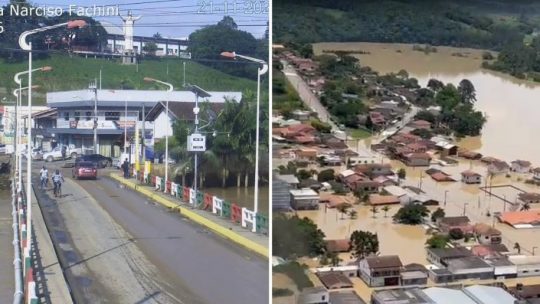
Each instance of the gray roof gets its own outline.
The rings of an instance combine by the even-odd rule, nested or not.
[[[460,270],[469,270],[481,268],[490,268],[491,266],[485,262],[482,258],[475,256],[468,256],[470,257],[465,257],[452,259],[447,261],[448,267],[449,270],[453,272]]]
[[[290,194],[289,192],[290,188],[289,184],[279,179],[274,176],[272,183],[272,206],[273,210],[278,210],[289,211],[291,208],[291,204],[290,206],[291,200]]]
[[[411,289],[397,289],[387,290],[373,291],[372,297],[376,299],[381,303],[389,303],[412,304],[437,304],[429,296],[420,289],[416,288]]]
[[[473,300],[466,295],[463,291],[459,290],[446,288],[436,287],[431,287],[423,290],[425,294],[429,296],[435,303],[440,304],[457,304],[455,303],[464,304],[478,304]]]
[[[164,90],[110,90],[104,89],[102,90],[97,90],[97,94],[98,106],[122,106],[127,102],[128,106],[141,106],[143,105],[151,107],[155,105],[159,102],[168,100],[171,102],[184,102],[195,103],[195,95],[190,91],[179,91],[167,92]],[[47,106],[56,108],[67,107],[94,106],[94,93],[90,90],[87,89],[83,90],[79,90],[56,92],[47,92]],[[207,98],[199,98],[199,102],[219,103],[223,103],[227,100],[236,100],[238,103],[242,98],[242,92],[208,92],[212,95]]]
[[[501,288],[497,287],[489,286],[478,285],[475,285],[464,288],[464,292],[470,297],[479,303],[486,304],[514,304],[516,300],[513,296]],[[464,303],[458,302],[462,304]]]
[[[339,292],[330,292],[329,297],[330,303],[335,304],[367,304],[353,291],[341,291]]]
[[[278,175],[275,177],[290,184],[298,184],[299,182],[298,178],[295,175],[291,174],[287,174],[283,175]]]
[[[459,258],[464,257],[473,256],[472,252],[466,248],[464,247],[455,247],[453,248],[427,248],[427,251],[431,252],[433,255],[438,257],[442,259]]]

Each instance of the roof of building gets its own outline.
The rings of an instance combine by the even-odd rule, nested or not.
[[[530,161],[522,160],[518,160],[520,159],[516,160],[515,160],[510,163],[515,164],[516,164],[522,167],[530,167],[532,165]]]
[[[331,240],[325,240],[326,245],[326,249],[331,252],[346,252],[350,251],[351,246],[350,241],[349,239],[335,239]]]
[[[540,256],[535,256],[517,255],[508,256],[509,259],[513,264],[518,265],[529,265],[533,264],[536,265],[540,264]]]
[[[352,175],[356,174],[356,172],[352,170],[348,169],[346,170],[345,170],[339,173],[339,175],[340,175],[345,178]]]
[[[329,297],[330,303],[335,304],[367,304],[353,291],[339,291],[337,292],[330,292]]]
[[[411,289],[400,289],[378,290],[374,291],[372,296],[377,299],[382,303],[389,303],[412,304],[436,304],[425,292],[418,288],[413,288]]]
[[[500,235],[501,233],[499,230],[491,226],[484,223],[478,223],[474,225],[474,229],[475,233],[483,235]]]
[[[440,182],[451,182],[455,181],[453,178],[446,174],[442,172],[437,172],[430,175],[435,181]]]
[[[457,304],[455,303],[464,304],[478,304],[464,293],[463,291],[455,289],[436,287],[431,287],[423,290],[425,294],[429,296],[435,303],[440,304]]]
[[[404,271],[418,271],[427,272],[427,268],[423,265],[418,263],[409,263],[411,264],[404,265],[403,268]]]
[[[292,195],[295,197],[315,197],[319,198],[319,194],[315,191],[311,189],[307,188],[303,188],[305,189],[297,189],[291,190],[289,191],[291,195]]]
[[[349,197],[325,192],[321,192],[320,195],[320,202],[323,203],[328,203],[328,207],[330,208],[334,208],[338,205],[344,203],[353,203]]]
[[[371,269],[384,268],[391,268],[402,267],[403,265],[398,255],[389,255],[385,256],[375,256],[364,258]]]
[[[464,247],[455,247],[451,248],[427,248],[427,250],[431,252],[434,255],[442,259],[450,259],[466,257],[472,256],[472,252],[466,248]]]
[[[321,272],[317,273],[317,275],[324,286],[329,289],[344,288],[351,288],[353,285],[349,278],[341,272],[337,271],[333,271],[335,272]]]
[[[369,195],[369,203],[372,205],[382,205],[395,204],[399,204],[400,202],[399,198],[398,197],[393,195],[388,195],[373,194]]]
[[[471,251],[474,255],[482,257],[495,256],[497,256],[504,252],[509,252],[508,248],[505,245],[501,244],[488,244],[484,245],[482,244],[478,244],[480,245],[475,245],[471,247]]]
[[[299,182],[298,178],[295,175],[291,174],[286,174],[282,175],[276,175],[276,179],[277,178],[290,184],[298,184]]]
[[[467,170],[462,172],[461,171],[461,175],[467,177],[471,177],[480,176],[482,175],[478,173],[471,170]]]
[[[489,286],[481,285],[473,285],[473,286],[464,287],[463,291],[470,297],[476,301],[480,303],[491,304],[514,304],[517,299],[503,289],[498,287]]]
[[[466,216],[447,216],[445,217],[444,217],[439,220],[441,224],[445,224],[449,226],[454,226],[465,225],[470,223],[470,219]]]
[[[528,192],[523,192],[518,195],[519,199],[524,200],[540,200],[540,193]]]
[[[190,105],[189,112],[193,112],[192,110],[195,103],[195,94],[190,91],[178,91],[168,92],[164,90],[119,90],[97,89],[97,102],[98,106],[123,106],[126,102],[130,106],[141,106],[144,104],[150,107],[155,105],[159,102],[169,100],[169,108],[175,103],[187,103]],[[57,108],[64,107],[93,106],[95,95],[91,90],[86,89],[84,90],[79,90],[55,92],[47,92],[46,98],[48,106]],[[227,100],[234,100],[239,103],[242,99],[242,92],[223,92],[213,91],[208,93],[212,96],[205,98],[199,98],[200,103],[206,102],[211,103],[223,103]]]
[[[467,256],[465,257],[461,257],[453,259],[449,259],[447,262],[448,266],[448,269],[453,272],[460,270],[467,270],[481,268],[486,268],[490,267],[490,265],[486,263],[483,259],[477,256]]]
[[[521,211],[505,212],[500,215],[500,220],[510,225],[530,224],[533,225],[540,225],[540,212],[537,210],[530,210],[528,211]]]
[[[431,155],[427,153],[410,153],[403,156],[408,159],[421,159],[425,160],[429,159],[429,160],[431,159]]]
[[[273,178],[272,183],[272,206],[273,210],[287,210],[287,211],[291,209],[291,204],[290,206],[291,201],[290,192],[289,194],[290,185],[287,183],[277,178]]]
[[[383,188],[384,190],[392,195],[399,197],[409,194],[408,193],[404,188],[397,186],[390,185],[392,186],[387,186]]]

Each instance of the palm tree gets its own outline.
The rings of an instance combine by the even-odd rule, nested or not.
[[[349,211],[349,215],[351,219],[356,219],[357,215],[357,211],[353,209],[354,210]]]
[[[518,254],[522,253],[521,252],[521,247],[519,243],[517,241],[514,245],[513,249],[517,250]]]
[[[387,205],[386,204],[383,208],[382,206],[382,210],[384,211],[384,217],[387,218],[387,213],[390,209],[391,208]]]
[[[527,211],[531,209],[531,208],[529,203],[525,203],[521,206],[520,211]]]
[[[348,209],[352,207],[351,206],[349,203],[342,203],[338,205],[337,204],[336,209],[342,214],[341,219],[343,219],[343,215],[347,213]]]
[[[378,210],[376,206],[374,205],[372,206],[370,211],[372,212],[373,216],[373,218],[376,218],[376,213],[378,213]]]

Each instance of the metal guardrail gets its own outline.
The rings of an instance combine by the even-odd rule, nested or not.
[[[21,252],[19,222],[19,218],[18,191],[15,177],[11,181],[12,195],[12,214],[13,222],[12,226],[13,230],[13,239],[14,259],[13,263],[14,267],[15,287],[15,290],[13,298],[13,303],[18,304],[22,303],[24,296],[22,265]]]

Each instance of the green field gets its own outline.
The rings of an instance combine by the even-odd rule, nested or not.
[[[34,68],[45,66],[53,66],[53,71],[45,73],[35,72],[32,84],[40,86],[35,95],[35,103],[39,105],[45,103],[44,92],[71,90],[80,90],[88,87],[89,82],[99,77],[99,71],[102,70],[102,89],[165,89],[154,84],[144,82],[143,77],[150,77],[171,83],[175,86],[175,90],[182,90],[183,76],[183,62],[186,61],[186,83],[195,84],[209,91],[256,91],[256,71],[252,80],[232,76],[200,64],[193,61],[173,58],[167,59],[142,61],[138,66],[132,65],[121,65],[118,60],[97,59],[55,54],[46,59],[33,61]],[[4,98],[13,99],[11,93],[16,87],[13,77],[15,73],[28,69],[27,62],[11,64],[0,62],[0,99]]]
[[[350,132],[350,136],[355,139],[362,139],[370,137],[372,135],[368,130],[362,129],[349,129],[348,131]]]

